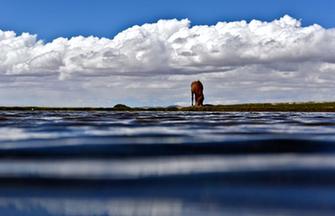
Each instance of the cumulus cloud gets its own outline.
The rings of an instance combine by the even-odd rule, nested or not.
[[[286,70],[291,67],[284,63],[290,63],[293,71],[297,68],[291,63],[317,62],[335,63],[335,29],[327,30],[318,25],[303,27],[300,21],[286,15],[278,20],[271,22],[264,22],[253,20],[249,24],[245,21],[233,22],[220,22],[212,26],[191,26],[190,21],[186,19],[182,20],[161,20],[156,23],[132,27],[120,33],[113,39],[77,36],[69,39],[59,38],[45,44],[34,35],[27,33],[18,36],[12,31],[0,31],[0,47],[2,51],[0,55],[1,63],[0,62],[1,71],[7,74],[23,74],[57,73],[60,77],[65,78],[74,75],[108,76],[113,75],[161,75],[165,73],[172,74],[193,74],[199,72],[222,71],[248,65],[263,64],[269,67]]]
[[[281,92],[294,91],[304,89],[304,94],[297,95],[291,99],[332,99],[315,93],[319,87],[328,89],[332,89],[335,67],[335,29],[326,29],[316,24],[309,26],[302,26],[301,21],[286,15],[281,18],[271,22],[255,21],[219,22],[215,25],[210,26],[204,25],[192,26],[188,19],[178,20],[160,20],[155,23],[131,27],[121,32],[111,39],[105,38],[79,36],[70,38],[58,38],[48,43],[39,40],[37,36],[27,33],[19,35],[12,31],[0,31],[0,77],[22,77],[26,76],[53,80],[57,79],[66,81],[80,79],[85,81],[79,81],[82,88],[97,85],[120,86],[129,91],[135,86],[145,86],[149,89],[162,87],[162,95],[169,87],[186,92],[185,81],[200,78],[217,89],[225,89],[226,93],[234,89],[237,93],[232,93],[227,96],[212,89],[208,91],[212,101],[235,101],[245,102],[263,100],[288,100]],[[250,98],[250,88],[263,96]],[[165,96],[175,103],[185,96],[172,98]],[[165,81],[165,85],[159,85],[161,81]],[[306,92],[312,96],[308,98]]]

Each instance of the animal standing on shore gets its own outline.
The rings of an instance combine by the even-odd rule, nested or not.
[[[192,103],[191,103],[193,107],[193,97],[194,99],[193,95],[195,95],[195,106],[203,106],[204,96],[203,91],[203,87],[202,83],[198,80],[197,81],[193,81],[191,85],[191,91]]]

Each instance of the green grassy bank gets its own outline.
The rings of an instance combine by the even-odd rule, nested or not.
[[[248,112],[269,112],[273,111],[294,112],[335,112],[335,102],[322,102],[318,103],[314,102],[309,102],[307,103],[264,103],[246,104],[224,105],[206,105],[202,107],[181,107],[177,106],[161,107],[150,107],[146,108],[136,107],[129,107],[125,105],[119,104],[115,106],[110,108],[88,107],[35,107],[31,106],[21,107],[14,107],[4,106],[0,107],[0,111],[225,111]]]

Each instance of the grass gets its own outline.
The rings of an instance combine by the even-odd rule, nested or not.
[[[200,108],[192,107],[186,107],[181,110],[188,111],[194,110],[205,111],[226,111],[249,112],[273,112],[277,111],[286,112],[335,112],[335,102],[325,102],[319,103],[310,102],[306,103],[263,103],[246,104],[224,105],[215,105],[205,106]]]
[[[14,107],[4,106],[0,107],[0,111],[213,111],[226,112],[230,111],[241,112],[270,112],[274,111],[291,112],[335,112],[335,102],[309,102],[305,103],[262,103],[246,104],[224,105],[206,105],[202,107],[180,107],[176,106],[164,107],[153,107],[149,108],[133,107],[129,107],[123,104],[119,104],[115,106],[110,108],[88,107],[36,107],[32,106],[18,107]]]

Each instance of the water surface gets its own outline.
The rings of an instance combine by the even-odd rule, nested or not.
[[[11,111],[0,113],[0,212],[5,215],[184,215],[335,215],[335,113],[235,112],[83,112]]]

